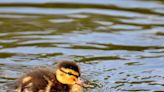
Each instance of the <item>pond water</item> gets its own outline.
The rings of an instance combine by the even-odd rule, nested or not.
[[[20,0],[0,0],[0,88],[1,92],[6,92],[6,87],[5,85],[15,80],[27,71],[29,71],[35,67],[41,66],[51,67],[55,66],[58,60],[71,60],[77,62],[80,66],[82,72],[82,76],[89,80],[94,87],[86,89],[86,92],[164,92],[164,0],[80,0],[56,0],[52,1],[48,0],[28,0],[24,1]]]

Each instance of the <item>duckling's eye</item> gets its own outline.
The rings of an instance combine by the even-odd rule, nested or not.
[[[72,73],[69,72],[66,74],[70,75],[74,75]]]
[[[75,76],[77,78],[80,76],[75,75],[70,72],[66,73],[69,75]]]

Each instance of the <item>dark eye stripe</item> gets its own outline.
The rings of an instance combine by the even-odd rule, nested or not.
[[[69,75],[75,76],[76,78],[80,77],[69,72],[66,72],[60,69],[60,71],[61,71]]]
[[[74,75],[72,73],[69,72],[66,74],[70,75]]]
[[[73,74],[69,72],[66,74],[74,76],[77,78],[80,76],[78,76]]]

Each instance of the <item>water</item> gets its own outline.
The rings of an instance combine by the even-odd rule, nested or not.
[[[6,92],[5,85],[15,80],[26,72],[36,67],[48,66],[52,67],[55,66],[58,60],[72,60],[76,62],[81,66],[82,76],[89,80],[94,87],[86,89],[87,92],[160,92],[164,91],[164,16],[164,0],[128,0],[124,1],[120,0],[85,0],[81,1],[69,0],[58,0],[54,1],[46,0],[38,1],[40,0],[27,0],[22,2],[21,0],[9,0],[11,1],[1,0],[0,7],[0,80],[0,86],[1,92]]]

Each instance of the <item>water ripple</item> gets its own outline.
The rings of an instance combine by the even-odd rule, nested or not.
[[[19,0],[12,0],[16,3],[8,3],[12,1],[9,1],[0,0],[0,27],[1,29],[0,36],[0,91],[6,91],[4,84],[5,85],[17,79],[20,75],[37,67],[54,67],[59,60],[70,60],[74,61],[80,65],[83,77],[90,81],[92,88],[86,89],[86,92],[136,92],[136,91],[143,92],[164,92],[164,86],[163,82],[164,78],[163,68],[164,64],[164,35],[163,0],[152,1],[154,0],[129,0],[125,1],[119,0],[92,0],[72,1],[74,0],[38,1],[30,0],[22,2]],[[26,2],[32,2],[30,3],[24,3]]]

